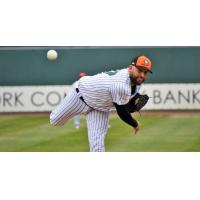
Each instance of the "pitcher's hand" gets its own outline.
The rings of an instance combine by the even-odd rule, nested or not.
[[[140,126],[139,122],[137,127],[134,127],[134,131],[136,135],[139,130],[140,130],[141,124]]]

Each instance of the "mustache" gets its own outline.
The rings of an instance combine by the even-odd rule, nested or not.
[[[138,79],[138,78],[143,80],[144,82],[144,78],[140,77],[136,78]]]
[[[132,83],[138,85],[138,79],[142,79],[142,82],[144,82],[144,78],[140,77],[135,78],[137,77],[130,77]],[[140,85],[140,84],[139,83],[139,85]]]

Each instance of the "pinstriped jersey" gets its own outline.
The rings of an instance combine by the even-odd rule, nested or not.
[[[113,108],[114,104],[112,103],[116,103],[119,105],[124,105],[128,103],[131,97],[135,95],[139,90],[141,86],[136,86],[135,92],[131,95],[131,81],[129,76],[128,69],[121,69],[121,70],[106,72],[101,73],[93,76],[87,76],[83,77],[79,80],[79,84],[78,86],[81,94],[88,105],[97,110],[104,111],[108,111]]]

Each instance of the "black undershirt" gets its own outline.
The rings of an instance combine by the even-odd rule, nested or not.
[[[131,95],[133,95],[135,93],[136,89],[136,85],[133,85],[131,88]]]
[[[128,106],[126,105],[119,105],[115,103],[114,104],[116,108],[117,113],[122,120],[126,123],[133,127],[137,127],[138,126],[138,122],[132,117],[128,109]],[[133,85],[131,88],[131,95],[133,95],[135,93],[136,89],[136,85]]]
[[[115,103],[114,104],[116,108],[117,112],[117,113],[122,120],[126,123],[133,127],[137,127],[138,126],[138,122],[132,117],[126,106],[127,105],[119,105]]]

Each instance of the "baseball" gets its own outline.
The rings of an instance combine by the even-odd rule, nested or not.
[[[58,56],[58,55],[57,51],[53,50],[49,50],[47,53],[47,59],[50,60],[56,60]]]

